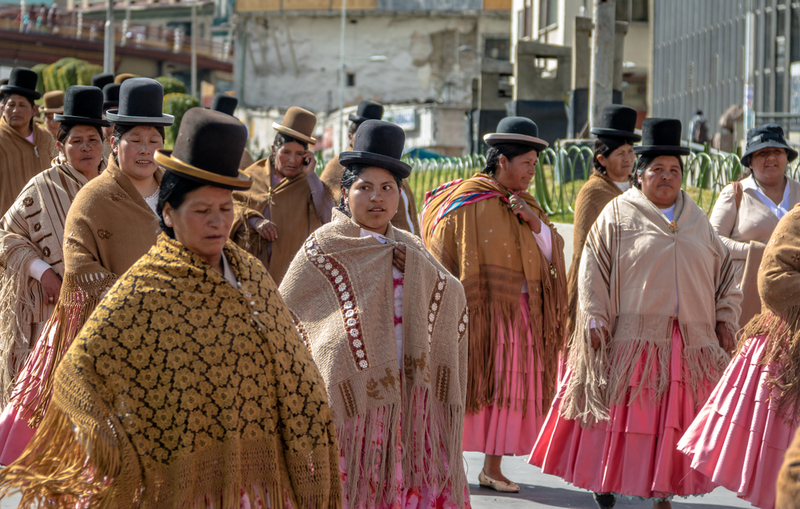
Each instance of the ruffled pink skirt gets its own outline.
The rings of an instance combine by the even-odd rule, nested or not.
[[[565,419],[558,413],[566,384],[562,383],[541,433],[530,455],[529,463],[540,467],[544,473],[555,475],[579,487],[599,493],[609,493],[651,499],[664,499],[674,495],[682,496],[709,493],[715,486],[708,477],[690,468],[689,459],[677,450],[677,443],[697,413],[699,406],[695,406],[692,392],[683,383],[685,367],[682,361],[683,341],[676,321],[673,327],[669,387],[661,399],[657,400],[653,390],[645,388],[633,402],[626,399],[621,405],[612,405],[610,409],[610,421],[582,429],[578,421]],[[638,361],[638,367],[632,378],[631,387],[637,387],[641,382],[648,352],[644,352]],[[714,386],[708,382],[697,390],[701,405]],[[572,375],[569,370],[565,376],[565,382]]]
[[[506,374],[506,380],[510,380],[512,394],[527,394],[527,411],[523,414],[522,410],[523,400],[518,398],[511,407],[502,408],[495,406],[483,407],[478,413],[466,413],[463,435],[463,451],[481,452],[490,455],[527,455],[533,446],[545,419],[544,409],[538,412],[542,405],[542,388],[543,368],[541,364],[525,376],[525,390],[519,392],[519,338],[513,334],[511,324],[497,327],[495,336],[500,343],[495,363],[500,366],[503,362],[502,351],[507,348],[514,352],[509,364],[502,367]],[[529,313],[527,293],[521,293],[520,304],[526,331],[528,329]],[[542,348],[532,342],[528,332],[529,344],[533,345],[528,353],[531,358],[529,365],[533,364],[533,348]]]
[[[750,338],[726,370],[706,403],[679,443],[678,448],[690,458],[692,468],[708,476],[716,483],[738,493],[739,497],[760,508],[771,509],[775,507],[777,477],[786,451],[790,445],[798,425],[783,418],[770,403],[770,391],[764,383],[773,369],[774,365],[760,366],[759,362],[767,342],[765,334]]]

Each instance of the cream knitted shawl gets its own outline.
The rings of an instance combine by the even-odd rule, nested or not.
[[[468,326],[466,299],[461,283],[433,259],[416,236],[389,226],[386,245],[371,236],[361,238],[359,225],[337,210],[332,221],[312,234],[295,257],[279,288],[324,378],[348,474],[345,490],[351,501],[363,501],[372,497],[371,490],[378,486],[377,500],[388,500],[394,482],[395,445],[400,437],[403,445],[403,478],[408,486],[436,485],[442,490],[449,484],[460,501],[467,483],[462,462],[462,436],[466,391],[467,330]],[[392,259],[396,243],[407,245],[403,298],[403,374],[399,376],[394,329]],[[379,421],[384,421],[382,448],[370,447]]]

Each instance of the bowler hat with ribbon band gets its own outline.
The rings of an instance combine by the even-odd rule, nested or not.
[[[43,113],[62,113],[64,108],[65,95],[63,91],[59,90],[53,90],[44,94],[42,100],[43,104],[40,110]]]
[[[284,134],[312,145],[316,144],[317,139],[312,136],[317,121],[316,116],[311,112],[302,108],[294,106],[288,109],[281,123],[273,122],[272,127],[280,133]]]
[[[187,111],[183,117],[173,150],[156,150],[155,161],[166,170],[199,183],[234,190],[243,190],[251,187],[252,182],[248,176],[238,170],[247,139],[247,130],[243,123],[226,113],[197,107]]]
[[[91,85],[99,88],[102,90],[106,85],[110,83],[114,83],[114,75],[110,73],[100,73],[92,76],[91,81]]]
[[[409,177],[411,173],[411,166],[401,161],[405,139],[403,129],[395,124],[379,120],[365,120],[357,130],[353,144],[353,150],[341,153],[339,157],[339,163],[343,166],[347,167],[358,164],[382,168],[404,179]]]
[[[211,108],[213,110],[222,112],[232,116],[233,115],[238,104],[238,99],[226,93],[218,92],[213,97]]]
[[[119,106],[120,85],[112,82],[105,85],[102,90],[104,99],[103,106],[103,110],[106,111],[112,108],[115,108]]]
[[[106,116],[110,122],[122,125],[139,125],[162,126],[172,125],[174,121],[174,116],[162,113],[163,93],[163,86],[157,81],[150,78],[131,78],[126,80],[120,85],[119,100],[119,108],[107,110]]]
[[[355,123],[360,123],[370,119],[381,120],[383,115],[384,109],[383,104],[368,100],[359,102],[356,113],[352,113],[348,115],[349,120]]]
[[[61,123],[77,125],[108,126],[111,124],[103,118],[103,93],[99,88],[92,86],[86,86],[76,85],[68,88],[64,96],[64,102],[63,113],[54,115],[54,120]]]
[[[679,156],[691,154],[691,150],[687,147],[681,146],[681,137],[682,125],[680,120],[671,118],[648,118],[643,121],[642,130],[642,145],[633,148],[634,153],[645,156],[659,156],[664,155]]]
[[[781,126],[773,124],[768,124],[750,129],[747,136],[747,143],[745,152],[740,159],[743,166],[749,167],[753,154],[765,148],[780,148],[785,150],[789,163],[798,157],[798,152],[789,146],[785,139],[783,130]]]
[[[527,145],[539,152],[548,147],[548,142],[538,137],[538,126],[530,119],[523,117],[505,117],[498,124],[495,133],[489,133],[484,136],[485,143],[491,147],[498,144],[506,143]]]
[[[613,104],[605,107],[602,112],[598,125],[590,129],[591,134],[605,138],[620,138],[632,141],[640,141],[642,137],[634,132],[636,127],[637,113],[634,109],[626,106]]]
[[[11,72],[7,84],[0,86],[0,93],[9,94],[16,94],[34,100],[41,98],[41,93],[37,92],[36,88],[38,80],[38,74],[34,71],[30,69],[21,67],[14,67]]]

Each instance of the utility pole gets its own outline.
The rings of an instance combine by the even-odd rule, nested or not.
[[[197,89],[197,54],[196,50],[197,28],[196,0],[192,2],[191,9],[191,85],[191,95],[198,98]]]
[[[743,119],[744,127],[742,137],[745,141],[749,130],[755,127],[755,117],[753,104],[754,98],[754,78],[755,18],[753,0],[747,0],[744,58],[745,64],[743,106]]]
[[[107,9],[105,25],[104,50],[104,72],[114,74],[115,72],[115,38],[114,25],[113,0],[108,0],[107,5]]]
[[[589,126],[595,126],[601,117],[603,109],[612,103],[613,97],[615,36],[615,24],[616,4],[615,0],[594,0],[593,15],[594,26],[592,33],[591,74],[589,97]]]
[[[339,150],[340,152],[345,150],[344,139],[344,119],[343,115],[344,103],[345,69],[345,40],[346,18],[346,0],[342,0],[341,9],[340,48],[339,91],[339,139],[340,145]]]

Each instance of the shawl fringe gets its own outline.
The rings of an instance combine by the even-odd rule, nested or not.
[[[775,365],[779,368],[772,371],[765,382],[774,406],[786,418],[793,422],[800,420],[800,365],[797,361],[800,357],[800,306],[795,306],[778,313],[769,310],[756,316],[743,328],[737,348],[737,353],[751,337],[762,335],[767,335],[767,341],[759,362],[760,366]],[[779,393],[777,398],[772,396],[774,390]]]

